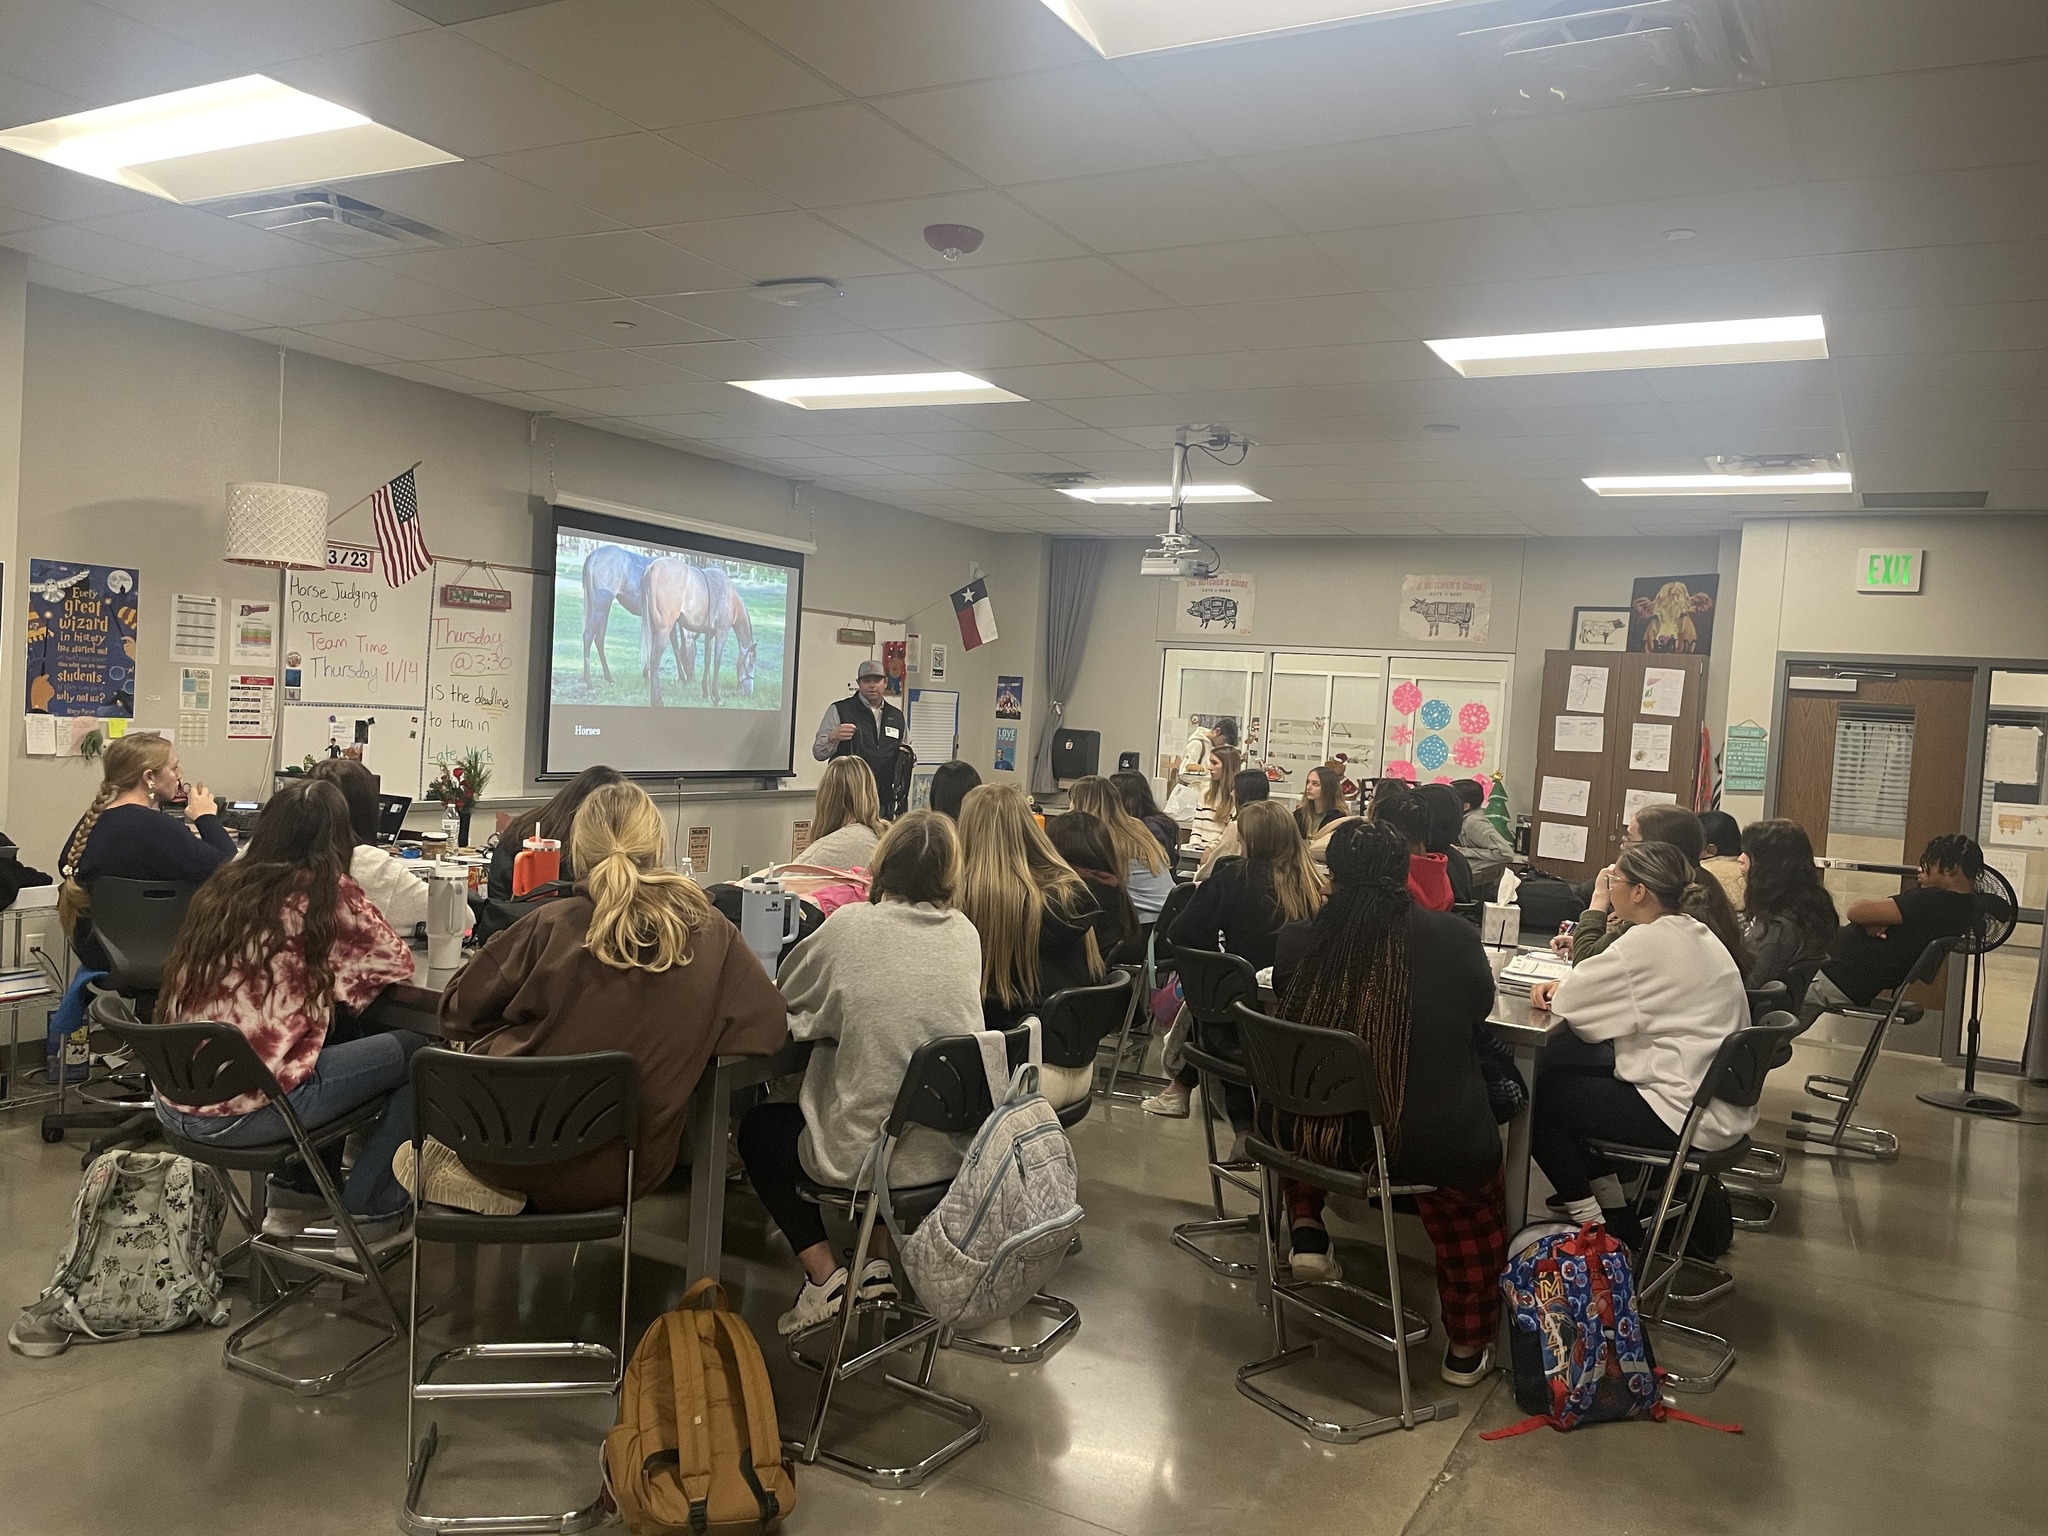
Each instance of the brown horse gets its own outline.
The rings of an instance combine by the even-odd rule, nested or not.
[[[711,624],[705,638],[707,686],[715,691],[723,662],[725,644],[729,634],[735,639],[735,682],[741,694],[752,695],[755,689],[756,642],[753,634],[750,615],[738,590],[722,565],[703,569],[712,589]]]
[[[582,667],[585,686],[590,684],[589,662],[594,642],[606,682],[613,681],[604,647],[612,604],[615,600],[638,618],[642,612],[642,586],[649,558],[614,545],[602,545],[587,555],[581,572],[584,605]]]
[[[708,571],[673,556],[650,561],[642,579],[642,659],[652,705],[661,706],[661,663],[668,649],[674,650],[679,681],[688,682],[694,675],[695,634],[709,630],[714,609]]]

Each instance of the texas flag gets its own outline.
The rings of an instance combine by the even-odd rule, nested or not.
[[[999,638],[985,579],[978,578],[950,595],[961,632],[963,649],[970,650]]]

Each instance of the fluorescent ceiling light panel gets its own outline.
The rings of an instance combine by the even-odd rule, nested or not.
[[[1477,0],[1043,0],[1048,7],[1103,56],[1111,58],[1358,21],[1404,12],[1442,9]]]
[[[1582,482],[1602,497],[1785,495],[1840,495],[1853,490],[1853,476],[1848,472],[1823,472],[1819,473],[1742,475],[1708,474],[1620,477],[1588,477]]]
[[[1828,354],[1824,316],[1798,316],[1427,341],[1427,345],[1462,376],[1475,378],[1648,368],[1827,359]]]
[[[953,405],[998,402],[1018,402],[1026,398],[962,372],[821,378],[790,378],[732,382],[735,387],[807,410]]]
[[[358,113],[259,75],[251,75],[0,131],[0,147],[174,202],[186,203],[353,178],[456,161],[458,157],[376,123]]]
[[[1063,495],[1094,504],[1136,505],[1168,505],[1171,500],[1171,486],[1158,485],[1060,487]],[[1187,484],[1182,488],[1185,503],[1263,503],[1269,499],[1240,484]]]

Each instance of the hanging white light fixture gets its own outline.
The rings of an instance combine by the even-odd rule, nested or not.
[[[285,350],[279,351],[278,433],[278,482],[230,482],[226,487],[226,560],[231,563],[278,569],[325,570],[326,562],[329,496],[321,490],[282,483],[283,427]]]

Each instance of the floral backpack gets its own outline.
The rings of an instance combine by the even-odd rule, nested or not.
[[[1542,1224],[1525,1230],[1516,1242],[1500,1281],[1511,1327],[1511,1365],[1516,1403],[1532,1417],[1481,1435],[1486,1441],[1516,1436],[1546,1425],[1563,1432],[1589,1424],[1634,1419],[1676,1419],[1739,1434],[1741,1428],[1696,1418],[1662,1402],[1661,1380],[1637,1306],[1629,1252],[1601,1226],[1593,1222],[1577,1229],[1567,1224]]]
[[[230,1312],[216,1260],[216,1244],[226,1205],[219,1186],[186,1158],[170,1152],[112,1151],[97,1157],[87,1171],[74,1205],[73,1228],[50,1283],[9,1329],[8,1344],[24,1357],[41,1358],[62,1354],[74,1341],[106,1342],[179,1329],[198,1319],[214,1327],[226,1324]]]

